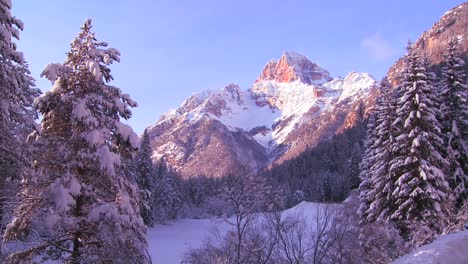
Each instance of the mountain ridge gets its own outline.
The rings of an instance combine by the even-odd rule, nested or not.
[[[455,37],[458,42],[458,50],[466,62],[468,59],[468,40],[466,42],[468,26],[468,2],[465,2],[445,12],[437,22],[429,29],[423,32],[413,45],[420,53],[426,54],[431,70],[439,73],[443,63],[444,55],[447,49],[449,40],[451,37]],[[400,58],[391,66],[387,74],[389,81],[394,85],[398,84],[403,67],[403,58]],[[465,66],[465,69],[468,70],[468,62]]]
[[[148,127],[154,153],[154,160],[163,159],[184,177],[201,175],[219,177],[229,174],[242,173],[253,173],[279,159],[288,153],[292,155],[297,147],[304,148],[305,144],[312,145],[335,134],[344,124],[349,111],[357,111],[352,106],[358,101],[366,101],[371,90],[375,88],[377,82],[370,74],[353,72],[344,78],[332,78],[328,72],[302,55],[295,52],[285,52],[272,68],[272,60],[264,68],[260,76],[248,90],[242,90],[237,84],[230,84],[219,90],[206,90],[188,97],[178,108],[162,115],[155,125]],[[318,128],[314,139],[303,140],[305,136],[299,130],[309,133],[304,127],[309,126],[316,119],[325,124],[322,129]],[[343,113],[333,117],[338,112]]]

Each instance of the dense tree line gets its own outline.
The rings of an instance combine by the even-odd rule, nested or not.
[[[367,226],[378,224],[393,226],[404,240],[412,247],[430,242],[436,235],[441,234],[449,223],[461,212],[466,200],[468,182],[466,161],[468,151],[466,143],[467,101],[467,82],[464,70],[464,62],[460,59],[456,49],[456,43],[454,39],[449,42],[445,64],[439,77],[428,70],[425,56],[408,44],[408,52],[404,59],[405,67],[402,76],[402,83],[392,88],[384,78],[381,84],[381,95],[368,125],[365,154],[361,164],[360,209],[364,232]],[[368,240],[370,236],[364,236],[363,240]]]
[[[263,186],[278,199],[282,201],[285,199],[283,188],[274,188],[269,180],[264,177],[260,177],[234,176],[230,175],[220,178],[216,178],[200,176],[183,179],[175,172],[171,169],[167,167],[163,161],[158,161],[152,167],[152,172],[151,177],[154,181],[154,185],[148,187],[140,182],[140,191],[142,200],[147,201],[140,204],[140,213],[148,226],[154,226],[155,223],[164,223],[171,220],[182,218],[198,218],[221,217],[227,217],[236,213],[236,209],[229,194],[235,195],[239,189],[246,188],[259,188]],[[278,202],[275,209],[284,208],[284,203]],[[254,211],[259,212],[266,207],[255,207]],[[268,197],[265,191],[258,194]],[[137,165],[136,171],[139,170]]]
[[[322,142],[304,152],[297,157],[287,161],[268,170],[261,172],[259,176],[265,177],[269,178],[272,182],[285,188],[289,207],[303,200],[318,202],[341,202],[348,196],[351,190],[356,189],[359,185],[359,164],[362,158],[363,152],[363,142],[365,137],[366,125],[366,121],[361,114],[356,125],[340,134],[333,136],[330,140]]]

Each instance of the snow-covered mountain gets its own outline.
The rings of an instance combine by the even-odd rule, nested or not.
[[[344,78],[332,78],[328,72],[304,56],[294,52],[285,52],[278,61],[273,60],[267,63],[260,76],[249,90],[242,90],[238,85],[230,84],[220,90],[207,90],[194,95],[185,100],[180,107],[161,116],[155,125],[148,128],[154,151],[153,159],[157,160],[162,158],[185,177],[203,175],[219,177],[229,174],[252,173],[274,162],[278,162],[297,155],[308,146],[329,138],[346,127],[353,126],[360,112],[364,112],[371,103],[369,102],[376,83],[375,79],[367,73],[352,72]]]

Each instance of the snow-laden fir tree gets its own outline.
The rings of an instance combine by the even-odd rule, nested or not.
[[[183,197],[183,189],[179,177],[167,169],[164,163],[160,163],[158,169],[156,180],[156,186],[154,194],[154,206],[153,212],[154,218],[156,222],[164,222],[164,221],[177,218],[179,210],[183,205],[184,200]]]
[[[373,147],[372,149],[372,144],[376,137],[375,133],[376,129],[376,112],[374,111],[369,117],[367,125],[366,138],[364,142],[364,152],[362,160],[359,166],[360,171],[359,173],[359,177],[361,181],[359,187],[359,195],[360,205],[358,211],[359,216],[363,222],[367,221],[367,212],[371,201],[368,193],[371,189],[370,175],[371,157],[375,157],[375,151]]]
[[[443,171],[447,163],[445,159],[440,152],[443,148],[443,141],[441,137],[441,126],[438,119],[440,115],[436,98],[437,90],[433,85],[432,80],[426,70],[424,60],[409,43],[408,52],[405,58],[405,68],[402,84],[396,88],[403,94],[398,100],[395,120],[392,125],[402,127],[392,146],[392,159],[390,163],[390,179],[396,178],[395,185],[391,193],[394,206],[389,213],[391,219],[398,223],[405,237],[412,240],[413,244],[419,244],[432,237],[435,233],[439,233],[445,222],[450,205],[450,189]]]
[[[8,220],[8,208],[4,208],[5,200],[15,196],[16,186],[15,182],[19,179],[24,167],[30,162],[29,152],[24,144],[25,136],[32,131],[35,124],[34,120],[37,116],[32,106],[34,98],[39,95],[39,91],[33,87],[34,81],[30,74],[22,53],[18,51],[14,39],[19,40],[19,31],[23,29],[23,23],[18,19],[12,16],[11,11],[11,1],[7,0],[0,0],[0,109],[0,218],[3,227],[3,220]]]
[[[362,182],[361,186],[364,193],[360,194],[363,201],[361,205],[361,214],[367,222],[384,221],[389,218],[388,212],[392,210],[393,204],[391,192],[392,192],[395,180],[389,172],[388,165],[392,156],[391,149],[394,139],[394,129],[392,125],[394,118],[395,109],[394,104],[394,94],[386,77],[380,82],[380,95],[376,103],[373,119],[368,128],[368,135],[366,140],[367,148],[366,154],[362,161],[361,166],[366,170],[361,174]]]
[[[359,186],[360,182],[359,178],[360,170],[359,165],[362,160],[363,152],[361,145],[357,142],[353,144],[353,150],[351,156],[351,158],[347,161],[346,166],[346,171],[345,175],[343,175],[346,180],[346,185],[345,187],[346,191],[355,189]],[[347,191],[344,195],[348,195]]]
[[[400,253],[398,241],[402,239],[398,236],[398,231],[389,220],[389,213],[394,209],[393,205],[394,201],[391,193],[394,186],[395,179],[389,173],[389,169],[388,164],[392,157],[391,147],[394,140],[394,136],[398,130],[391,124],[395,118],[396,100],[395,94],[386,77],[380,83],[379,88],[380,94],[376,101],[375,108],[369,119],[365,144],[366,150],[360,165],[361,170],[360,174],[361,182],[359,190],[360,200],[360,205],[358,211],[361,223],[359,234],[359,241],[364,252],[367,257],[381,263],[385,263],[392,259]]]
[[[443,115],[443,130],[445,138],[447,150],[447,158],[449,165],[446,172],[449,177],[449,183],[454,192],[454,194],[459,206],[463,205],[463,201],[467,200],[468,176],[468,149],[467,145],[468,135],[468,106],[467,102],[468,94],[468,87],[464,67],[464,62],[460,57],[457,50],[457,39],[451,38],[449,42],[445,59],[445,65],[442,69],[441,88],[441,97],[442,103],[441,108]]]
[[[209,189],[209,178],[201,177],[194,177],[184,181],[185,188],[187,193],[187,200],[194,205],[197,206],[201,205],[201,203],[205,201],[208,195],[209,195],[214,192],[210,190]]]
[[[149,136],[146,129],[141,138],[140,143],[140,147],[135,160],[136,173],[137,181],[141,194],[142,198],[142,202],[140,206],[140,213],[146,225],[150,226],[154,225],[153,211],[154,207],[154,200],[152,197],[155,191],[155,173],[153,165],[151,158],[152,152]]]
[[[13,249],[7,260],[11,263],[23,263],[53,261],[64,263],[147,263],[145,226],[139,213],[138,196],[138,188],[130,183],[122,173],[121,164],[132,155],[138,146],[138,137],[130,127],[121,123],[120,118],[127,119],[131,117],[130,107],[135,107],[136,103],[119,89],[106,84],[113,79],[107,66],[119,59],[119,52],[115,49],[106,47],[107,43],[97,41],[91,30],[91,20],[86,20],[78,36],[72,43],[65,62],[61,64],[49,64],[41,74],[53,82],[52,90],[35,100],[35,105],[43,116],[41,133],[37,134],[35,141],[36,148],[35,152],[34,171],[23,179],[24,187],[21,191],[21,202],[15,210],[15,218],[7,228],[3,242],[11,241],[4,250]]]

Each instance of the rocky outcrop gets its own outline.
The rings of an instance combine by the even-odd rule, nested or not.
[[[466,62],[468,58],[468,42],[466,39],[468,36],[468,3],[464,3],[448,11],[442,16],[440,20],[433,25],[432,28],[422,34],[418,40],[414,43],[414,47],[422,54],[426,54],[430,65],[432,69],[438,72],[444,59],[444,55],[446,53],[448,42],[451,38],[455,38],[458,42],[458,49],[463,56]],[[404,67],[403,63],[403,59],[399,59],[389,70],[387,75],[390,82],[394,85],[399,83],[399,77]],[[468,71],[468,63],[464,65],[466,66]]]
[[[174,123],[170,128],[159,124],[151,128],[149,134],[152,139],[152,148],[155,150],[153,158],[156,160],[163,158],[169,165],[177,170],[183,177],[198,176],[203,175],[215,177],[219,177],[231,174],[237,174],[248,173],[258,170],[267,164],[269,160],[266,150],[258,143],[253,138],[250,134],[244,131],[231,131],[219,121],[208,117],[204,117],[189,125],[178,123]]]

